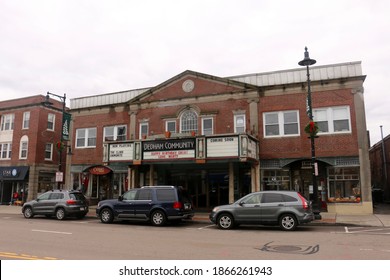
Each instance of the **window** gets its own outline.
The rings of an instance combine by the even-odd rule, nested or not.
[[[202,135],[212,135],[213,133],[213,118],[203,118],[202,121]]]
[[[245,116],[244,114],[239,114],[241,115],[235,115],[234,118],[234,129],[235,133],[244,133],[246,129],[246,125]]]
[[[77,129],[76,132],[76,148],[83,148],[96,147],[96,128],[85,128],[83,129]]]
[[[140,123],[140,139],[144,138],[144,137],[148,136],[149,130],[149,124],[146,122],[142,122],[144,123]]]
[[[127,192],[123,195],[123,200],[135,200],[135,195],[136,197],[137,190],[131,190]]]
[[[28,151],[28,138],[27,136],[23,136],[21,139],[20,144],[20,151],[19,158],[22,159],[27,159]]]
[[[30,118],[30,112],[24,112],[23,117],[23,123],[22,127],[23,129],[27,129],[29,128]]]
[[[10,143],[0,143],[0,158],[3,159],[11,159],[12,149],[12,144]]]
[[[53,144],[51,143],[47,143],[45,146],[45,160],[52,160]]]
[[[261,179],[262,186],[264,190],[290,190],[290,174],[289,170],[277,169],[264,169],[261,171],[261,175],[262,181]]]
[[[250,196],[244,201],[241,202],[244,202],[246,204],[260,204],[261,198],[262,195],[260,194],[254,194]]]
[[[50,130],[54,130],[55,124],[55,115],[50,113],[48,114],[48,118],[47,129]]]
[[[1,120],[1,131],[13,130],[14,126],[14,114],[5,114],[7,115],[2,115]]]
[[[176,121],[174,120],[170,120],[165,122],[167,123],[166,124],[165,131],[170,131],[172,133],[176,133]]]
[[[346,107],[336,107],[317,109],[313,110],[314,120],[317,124],[319,128],[319,133],[338,133],[351,132],[350,118],[350,114],[349,107],[345,106]]]
[[[359,179],[360,167],[329,167],[328,172],[329,183],[328,202],[360,202],[361,191],[360,188]]]
[[[262,203],[275,203],[284,202],[284,200],[282,194],[274,193],[264,193],[262,197]]]
[[[196,113],[192,110],[188,110],[182,113],[180,120],[181,120],[181,133],[187,133],[194,132],[198,132],[198,117]]]
[[[152,196],[152,193],[150,189],[140,189],[137,193],[136,201],[137,200],[151,200]]]
[[[117,141],[126,140],[126,126],[124,125],[120,125],[116,126],[104,127],[104,141]]]
[[[298,111],[282,111],[280,112],[276,112],[264,113],[264,131],[265,137],[280,136],[295,136],[299,134]]]
[[[175,190],[173,189],[157,189],[156,192],[157,200],[160,201],[176,201],[176,197]]]

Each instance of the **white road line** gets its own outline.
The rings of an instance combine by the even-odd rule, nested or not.
[[[206,226],[198,228],[196,229],[200,230],[212,227],[216,226],[214,225],[210,225]]]
[[[39,230],[34,229],[31,231],[36,232],[49,233],[58,234],[71,235],[74,233],[68,232],[61,232],[55,231]]]
[[[348,227],[345,227],[345,233],[349,233]]]

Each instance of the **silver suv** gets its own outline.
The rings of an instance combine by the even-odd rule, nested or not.
[[[275,225],[279,225],[281,229],[289,231],[294,230],[299,224],[308,223],[316,219],[312,210],[311,202],[307,201],[300,193],[292,191],[263,191],[251,193],[245,196],[232,204],[215,207],[210,214],[209,218],[213,223],[217,224],[220,229],[230,229],[241,224]]]
[[[69,216],[73,216],[80,219],[85,217],[89,210],[87,201],[83,194],[79,191],[71,190],[72,191],[62,190],[51,190],[40,195],[37,199],[27,202],[23,205],[22,212],[25,218],[29,219],[37,215],[44,215],[48,217],[55,216],[58,220],[62,220]]]

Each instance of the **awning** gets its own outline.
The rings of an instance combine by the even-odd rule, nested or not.
[[[8,167],[0,167],[0,180],[5,181],[21,181],[25,180],[25,178],[29,170],[29,167],[27,166],[12,166]]]

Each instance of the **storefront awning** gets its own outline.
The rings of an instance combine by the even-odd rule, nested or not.
[[[25,180],[25,178],[29,170],[29,167],[27,166],[12,166],[8,167],[0,167],[0,180],[5,181],[21,181]]]

